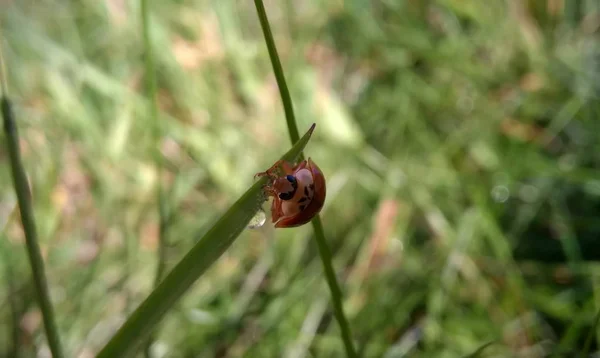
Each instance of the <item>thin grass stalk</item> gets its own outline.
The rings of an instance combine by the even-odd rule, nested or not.
[[[346,317],[343,310],[342,298],[342,294],[332,263],[332,255],[326,241],[322,224],[320,217],[317,215],[312,221],[315,237],[319,253],[324,270],[326,280],[330,290],[335,317],[340,327],[343,343],[348,357],[357,357],[352,341],[351,331]],[[292,143],[298,142],[299,137],[299,133],[296,122],[291,98],[268,20],[265,8],[262,0],[256,0],[254,1],[274,72],[282,100],[289,134]]]
[[[162,183],[162,172],[163,172],[160,148],[162,135],[162,129],[158,114],[157,91],[157,85],[154,58],[150,32],[150,18],[148,0],[141,0],[141,24],[142,28],[145,57],[145,80],[147,96],[150,98],[150,120],[152,121],[155,150],[155,167],[157,179],[156,190],[156,196],[159,216],[158,259],[153,288],[156,288],[162,279],[166,268],[167,230],[167,208],[165,195]],[[145,352],[146,357],[150,357],[150,351],[153,340],[153,335],[151,335],[146,343]]]
[[[154,285],[156,287],[164,275],[166,263],[166,230],[168,222],[168,211],[164,188],[162,182],[163,165],[162,164],[160,147],[162,135],[162,127],[159,119],[157,97],[157,84],[153,50],[151,45],[149,11],[148,0],[141,0],[141,11],[143,38],[145,53],[145,65],[146,87],[147,94],[150,99],[150,119],[153,125],[154,142],[156,151],[155,162],[155,168],[157,177],[156,194],[158,206],[159,222],[159,250],[158,248],[159,260]]]
[[[485,350],[490,346],[498,342],[494,341],[490,341],[485,343],[479,347],[472,353],[465,356],[464,358],[475,358],[480,357]]]
[[[38,242],[38,238],[31,200],[31,192],[21,157],[18,132],[11,103],[8,97],[8,89],[6,76],[4,70],[4,62],[0,48],[0,81],[2,90],[1,97],[1,109],[4,125],[7,149],[9,156],[14,188],[16,193],[22,223],[26,241],[26,246],[29,259],[38,302],[41,311],[48,344],[53,357],[60,358],[64,356],[59,334],[51,301],[44,266],[43,260]]]
[[[21,356],[20,349],[21,334],[20,323],[22,314],[19,305],[18,289],[15,283],[17,279],[17,276],[14,271],[14,262],[8,245],[6,245],[7,239],[4,234],[0,234],[0,239],[4,244],[0,243],[0,258],[3,264],[6,281],[6,285],[8,289],[8,300],[10,311],[10,321],[11,329],[9,338],[5,341],[10,342],[10,348],[8,348],[8,356],[11,357],[17,358]]]
[[[18,297],[16,294],[16,288],[14,282],[14,277],[11,271],[8,278],[9,302],[11,314],[11,340],[11,345],[8,356],[15,358],[19,358],[21,355],[20,349],[22,336],[21,335],[22,331],[20,327],[20,323],[22,319],[22,315],[19,309],[18,304]]]
[[[585,341],[584,346],[582,353],[582,357],[587,356],[589,351],[591,347],[592,342],[595,336],[600,322],[600,311],[598,311],[595,316],[592,327]]]

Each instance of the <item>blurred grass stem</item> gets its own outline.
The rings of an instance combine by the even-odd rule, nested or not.
[[[339,324],[344,345],[348,357],[356,357],[357,355],[352,342],[350,327],[343,310],[342,298],[342,294],[332,263],[332,255],[326,241],[322,224],[319,216],[316,216],[312,221],[315,237],[320,257],[322,262],[327,283],[330,289],[335,316]],[[288,129],[292,144],[299,140],[299,134],[293,110],[293,106],[289,90],[287,86],[282,68],[268,20],[265,8],[262,0],[254,0],[255,4],[267,47],[282,100]]]
[[[582,353],[582,357],[587,356],[592,344],[592,342],[596,334],[600,320],[600,311],[597,312],[595,316],[592,327],[585,341],[584,346]]]
[[[52,306],[42,257],[39,244],[31,200],[31,193],[24,167],[22,163],[19,145],[19,138],[13,110],[7,94],[7,81],[2,52],[0,48],[0,82],[2,87],[1,100],[1,109],[4,125],[5,137],[10,163],[14,187],[17,197],[26,242],[26,246],[31,268],[38,301],[40,308],[49,347],[53,357],[60,358],[64,356]]]
[[[158,252],[158,259],[153,288],[156,288],[164,275],[166,264],[166,256],[167,240],[166,236],[168,216],[165,194],[163,189],[162,178],[161,142],[162,130],[158,114],[156,73],[150,31],[150,20],[148,0],[141,0],[141,19],[143,38],[145,57],[145,79],[147,95],[150,99],[150,120],[152,121],[153,129],[155,150],[156,180],[156,196],[158,208],[159,223]],[[150,350],[153,339],[150,335],[145,348],[146,357],[150,357]]]
[[[21,331],[20,324],[22,317],[19,306],[19,295],[16,281],[18,278],[14,271],[14,259],[11,254],[11,251],[7,244],[8,240],[5,234],[0,234],[0,259],[2,262],[4,269],[4,274],[8,291],[8,302],[10,309],[10,323],[11,327],[10,338],[6,340],[11,342],[11,346],[8,350],[8,357],[18,358],[21,354],[20,353]]]
[[[3,54],[2,49],[2,45],[0,42],[0,96],[2,96],[2,98],[8,98],[8,84],[7,73],[5,67],[5,63]],[[1,31],[0,33],[0,41],[3,37]]]

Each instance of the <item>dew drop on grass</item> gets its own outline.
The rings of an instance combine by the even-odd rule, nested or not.
[[[265,211],[261,208],[260,207],[254,216],[250,221],[247,227],[247,228],[252,229],[256,229],[262,227],[266,221],[266,216]]]
[[[492,189],[491,193],[493,200],[499,203],[503,203],[507,201],[510,195],[510,193],[509,189],[505,186],[501,185],[497,185]]]

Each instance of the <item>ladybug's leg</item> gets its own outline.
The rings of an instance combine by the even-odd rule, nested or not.
[[[284,172],[284,174],[289,175],[287,174],[292,174],[294,173],[297,166],[292,166],[289,162],[285,161],[281,161],[281,166]]]
[[[288,166],[289,169],[288,174],[294,173],[295,172],[306,167],[307,166],[307,162],[308,161],[304,160],[302,161],[292,168]]]
[[[257,173],[255,174],[254,178],[267,176],[271,177],[275,177],[278,176],[274,173],[278,168],[282,161],[280,160],[274,163],[272,167],[268,168],[266,171]]]
[[[254,178],[259,177],[268,176],[274,178],[278,177],[277,172],[277,171],[281,169],[286,173],[284,174],[289,174],[293,172],[293,169],[289,163],[283,160],[279,160],[276,162],[268,169],[266,171],[255,174]]]
[[[264,192],[269,196],[271,196],[276,197],[278,194],[276,190],[272,187],[271,186],[268,186],[264,187]]]
[[[278,222],[281,217],[283,216],[283,212],[281,208],[281,202],[277,200],[274,199],[272,203],[271,208],[272,222],[274,223]]]

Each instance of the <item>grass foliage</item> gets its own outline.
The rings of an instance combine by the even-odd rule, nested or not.
[[[251,222],[260,209],[266,198],[262,190],[268,179],[264,178],[259,180],[247,190],[199,240],[194,246],[173,268],[169,273],[131,315],[114,336],[99,353],[98,357],[110,357],[131,355],[140,344],[142,339],[147,338],[164,316],[190,287],[200,277],[219,259]],[[299,157],[303,149],[308,142],[314,129],[314,124],[309,130],[281,159],[292,161]]]
[[[321,217],[343,292],[345,310],[359,355],[374,357],[531,356],[567,356],[583,350],[598,351],[597,317],[600,288],[598,272],[600,225],[600,133],[598,97],[600,5],[592,0],[555,0],[285,1],[265,3],[300,130],[317,123],[309,151],[326,175],[329,195]],[[0,12],[0,34],[21,141],[22,160],[30,180],[40,247],[65,356],[95,355],[154,288],[160,221],[157,211],[156,137],[144,81],[145,61],[138,2],[116,0],[67,2],[22,0],[4,3]],[[253,183],[253,174],[264,169],[289,148],[285,116],[253,2],[242,1],[151,1],[150,36],[155,55],[160,146],[169,233],[164,262],[168,273]],[[150,352],[155,356],[343,357],[344,353],[311,227],[275,231],[268,224],[258,230],[246,230],[167,313],[155,332]],[[48,352],[11,179],[8,154],[2,150],[0,177],[0,355],[34,356]]]
[[[339,325],[342,341],[348,358],[355,358],[357,355],[352,338],[352,334],[343,307],[343,295],[332,262],[332,254],[326,239],[320,215],[316,215],[311,221],[314,231],[314,236],[323,267],[324,274],[331,296],[332,306],[335,318]],[[268,50],[274,73],[281,97],[290,138],[293,143],[298,141],[299,135],[293,108],[293,104],[278,54],[266,11],[262,0],[255,0],[255,5]]]

